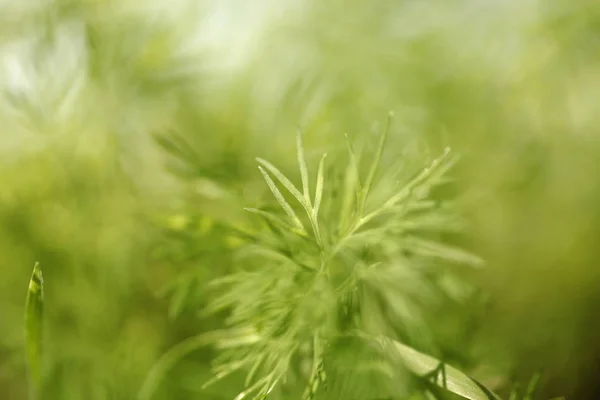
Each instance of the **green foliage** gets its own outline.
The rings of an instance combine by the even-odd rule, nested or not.
[[[435,281],[448,272],[439,267],[445,262],[480,265],[478,258],[447,244],[440,243],[438,234],[446,229],[444,222],[453,211],[443,199],[433,200],[430,193],[446,182],[446,174],[455,160],[449,149],[422,170],[409,169],[410,161],[403,160],[401,166],[391,165],[391,178],[396,184],[394,189],[385,181],[389,193],[382,202],[375,203],[369,195],[377,189],[376,178],[390,124],[389,120],[368,167],[367,179],[362,180],[356,155],[349,144],[349,160],[340,177],[325,177],[325,155],[320,160],[313,200],[301,133],[297,134],[297,156],[302,184],[300,190],[274,165],[260,158],[260,172],[284,214],[258,209],[247,209],[263,218],[268,229],[243,248],[242,270],[216,281],[222,292],[210,305],[207,312],[232,311],[225,323],[243,335],[236,340],[226,339],[215,344],[221,350],[215,369],[216,380],[239,370],[247,370],[246,389],[238,395],[237,400],[252,395],[254,399],[264,398],[279,384],[287,380],[297,364],[311,365],[308,373],[299,367],[300,379],[307,381],[303,399],[315,398],[319,389],[327,380],[322,358],[336,340],[359,331],[372,334],[397,336],[421,346],[426,344],[418,340],[427,335],[426,324],[415,316],[422,315],[429,298],[435,298],[443,293]],[[278,184],[284,187],[304,213],[301,219],[279,189]],[[340,191],[333,191],[333,179],[346,183]],[[306,354],[302,348],[312,348],[312,354]],[[302,219],[307,220],[311,229],[307,230]]]
[[[590,0],[416,1],[263,0],[259,2],[176,0],[0,0],[0,398],[22,400],[29,389],[27,343],[23,341],[24,287],[36,259],[52,277],[45,286],[43,375],[39,390],[47,400],[130,400],[138,394],[151,399],[229,399],[254,386],[250,398],[276,382],[268,399],[430,399],[460,396],[435,385],[378,339],[414,349],[429,371],[448,364],[508,399],[515,382],[526,382],[534,372],[543,369],[535,394],[517,387],[514,397],[550,398],[559,394],[575,399],[596,398],[599,347],[597,317],[600,251],[595,240],[600,234],[599,189],[600,143],[596,134],[599,94],[598,3]],[[387,109],[396,110],[393,125],[369,124]],[[453,386],[469,387],[470,377]],[[236,370],[205,388],[205,383]]]
[[[42,270],[37,262],[34,267],[27,292],[25,310],[25,339],[29,371],[30,389],[30,396],[32,400],[37,399],[39,396],[41,373],[43,354],[43,343],[44,291]]]

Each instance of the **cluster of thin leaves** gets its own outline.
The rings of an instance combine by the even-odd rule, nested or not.
[[[438,266],[447,263],[481,265],[480,259],[462,250],[439,241],[444,232],[460,228],[450,203],[433,200],[431,194],[434,189],[448,182],[447,173],[457,160],[449,148],[424,168],[415,168],[410,160],[401,160],[401,166],[377,179],[392,117],[391,113],[387,125],[382,132],[365,177],[361,176],[364,161],[348,138],[348,161],[340,176],[326,177],[326,170],[335,175],[334,168],[326,168],[326,154],[320,158],[313,194],[300,131],[297,136],[297,154],[302,186],[298,187],[274,165],[259,158],[259,170],[282,211],[253,208],[246,209],[263,219],[268,228],[262,235],[247,234],[248,242],[242,252],[244,270],[213,282],[222,291],[206,312],[230,311],[226,322],[235,334],[216,342],[220,352],[216,363],[214,380],[207,385],[237,371],[246,371],[246,387],[235,400],[246,398],[263,399],[273,391],[304,382],[304,400],[312,399],[327,384],[326,354],[340,338],[351,336],[363,338],[365,344],[379,343],[378,338],[399,338],[414,343],[426,336],[427,325],[420,317],[422,305],[437,296]],[[400,351],[391,352],[381,345],[379,349],[393,359],[411,358]],[[386,360],[380,359],[375,367],[385,369]]]

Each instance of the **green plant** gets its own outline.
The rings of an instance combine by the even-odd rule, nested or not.
[[[297,135],[297,156],[302,187],[298,188],[274,165],[259,158],[259,170],[281,209],[246,208],[263,220],[265,228],[256,233],[238,232],[247,242],[240,252],[238,262],[242,270],[213,281],[212,286],[219,294],[204,313],[229,312],[226,331],[200,335],[177,346],[158,363],[141,391],[140,398],[149,399],[159,377],[181,357],[199,346],[214,344],[219,352],[215,362],[214,375],[205,388],[231,374],[245,371],[245,387],[236,398],[262,399],[279,390],[283,397],[298,396],[310,400],[320,392],[327,392],[335,398],[374,398],[378,395],[391,399],[418,390],[432,394],[439,387],[471,400],[498,398],[491,391],[456,369],[411,347],[435,351],[436,345],[425,317],[427,309],[441,305],[450,295],[445,288],[454,278],[455,265],[481,266],[481,259],[446,242],[464,225],[442,190],[451,183],[446,174],[458,159],[448,147],[424,169],[416,154],[407,154],[388,167],[388,172],[380,175],[379,170],[392,118],[391,112],[386,128],[382,131],[370,162],[365,158],[366,152],[357,152],[347,137],[347,156],[335,158],[339,163],[327,168],[327,155],[321,156],[312,190],[300,131]],[[339,362],[349,355],[354,358],[351,369]],[[357,374],[368,373],[357,380]],[[366,167],[366,178],[361,172]],[[362,387],[353,387],[358,381]]]
[[[227,322],[234,329],[248,332],[235,340],[228,339],[216,343],[223,350],[218,359],[215,380],[239,369],[248,369],[246,388],[237,399],[253,394],[257,398],[265,398],[276,385],[295,373],[307,382],[302,398],[310,400],[327,381],[325,356],[344,338],[352,337],[361,339],[363,345],[371,346],[397,338],[423,346],[433,344],[417,340],[427,335],[427,325],[420,317],[428,303],[434,303],[442,291],[439,281],[445,275],[439,268],[444,262],[479,265],[482,261],[473,255],[439,241],[442,233],[455,229],[457,220],[449,203],[431,199],[432,191],[447,182],[446,174],[456,160],[449,148],[426,168],[419,171],[405,159],[399,165],[390,169],[381,188],[386,194],[376,192],[376,180],[392,118],[390,114],[364,178],[360,174],[362,162],[348,139],[348,165],[342,173],[343,186],[339,189],[325,183],[325,155],[320,159],[313,198],[305,159],[301,132],[297,136],[297,154],[302,186],[301,191],[278,169],[266,160],[258,159],[259,169],[284,214],[253,208],[247,210],[262,217],[269,229],[248,245],[245,256],[250,258],[246,270],[223,278],[218,284],[227,286],[224,293],[213,302],[209,311],[232,310]],[[305,214],[300,217],[277,185],[284,187]],[[378,356],[380,367],[389,370],[389,362],[382,355]],[[407,366],[407,354],[396,350],[402,364]],[[311,365],[309,369],[295,368],[294,363]]]
[[[26,298],[25,315],[25,343],[29,372],[29,382],[30,398],[33,400],[37,399],[40,387],[41,367],[41,363],[43,351],[42,347],[43,335],[43,316],[44,294],[42,270],[38,263],[36,263],[33,270],[28,289]]]

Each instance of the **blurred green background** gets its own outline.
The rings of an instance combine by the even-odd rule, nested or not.
[[[219,327],[221,321],[197,316],[206,301],[204,284],[232,269],[235,243],[226,227],[248,223],[242,209],[267,197],[253,157],[264,157],[288,172],[295,173],[295,129],[302,126],[308,158],[314,164],[322,152],[345,147],[343,133],[369,140],[374,125],[383,123],[389,109],[397,114],[388,147],[398,155],[407,136],[429,144],[433,155],[448,144],[463,156],[454,176],[469,201],[463,204],[475,252],[487,261],[476,281],[487,302],[463,311],[473,323],[475,333],[466,340],[449,317],[448,336],[467,366],[485,365],[471,373],[492,385],[524,380],[542,370],[542,398],[599,399],[600,321],[600,135],[597,131],[600,112],[600,4],[592,0],[421,0],[264,0],[260,1],[136,0],[0,0],[0,399],[26,399],[27,390],[23,335],[24,296],[35,260],[44,268],[46,299],[45,399],[133,399],[150,368],[167,349],[189,336]],[[208,392],[199,388],[210,375],[210,349],[186,357],[166,377],[154,399],[233,399],[237,388],[227,384]]]

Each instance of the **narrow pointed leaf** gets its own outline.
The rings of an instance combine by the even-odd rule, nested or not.
[[[258,162],[278,179],[283,186],[297,199],[307,212],[310,212],[310,206],[304,198],[304,197],[291,181],[278,169],[266,160],[260,158],[256,158]]]
[[[429,167],[425,168],[415,177],[411,180],[397,193],[388,200],[386,202],[384,207],[391,207],[405,200],[419,191],[422,191],[440,184],[444,175],[453,167],[458,160],[458,157],[451,153],[450,149],[448,147],[443,155],[433,161]]]
[[[269,378],[267,377],[263,377],[245,390],[240,393],[236,396],[234,400],[241,400],[245,398],[250,394],[262,388],[265,390],[264,387],[268,387],[269,382]]]
[[[305,159],[304,152],[302,137],[302,133],[298,128],[297,135],[297,154],[298,162],[300,170],[303,189],[303,195],[306,200],[310,205],[310,193],[309,184],[308,171]]]
[[[300,236],[305,237],[306,233],[290,225],[275,215],[264,211],[259,209],[251,208],[244,208],[244,210],[258,215],[270,223],[277,226],[279,228],[299,235]]]
[[[325,388],[327,379],[323,364],[323,350],[318,335],[314,335],[313,340],[313,364],[310,379],[302,397],[303,400],[314,400],[318,390],[321,385]]]
[[[321,159],[318,170],[316,189],[314,205],[313,210],[313,216],[315,219],[318,215],[323,193],[324,181],[324,168],[325,160],[328,154],[324,154]]]
[[[299,267],[306,271],[314,272],[316,270],[310,267],[305,264],[291,258],[290,255],[284,253],[278,249],[263,246],[253,245],[248,245],[245,251],[248,254],[259,254],[264,257],[273,260],[277,261],[281,261],[289,263]]]
[[[471,266],[478,267],[482,266],[484,262],[482,259],[468,252],[458,248],[430,240],[413,236],[409,236],[404,239],[405,246],[415,253],[424,256],[433,257],[461,264],[467,264]]]
[[[533,396],[537,388],[540,378],[540,374],[538,373],[533,376],[528,385],[526,395],[524,399],[525,400],[533,400]]]
[[[358,191],[355,190],[356,186],[356,174],[351,166],[348,166],[344,174],[342,202],[340,209],[339,219],[340,223],[339,228],[340,232],[345,232],[350,228],[352,221],[353,211],[356,213],[359,201]]]
[[[357,201],[362,191],[362,186],[360,178],[359,168],[359,164],[353,147],[347,134],[345,134],[345,138],[350,158],[350,163],[353,171],[355,175],[354,178],[356,186]]]
[[[254,378],[254,377],[264,360],[266,356],[265,354],[262,354],[258,356],[247,375],[245,381],[245,386],[248,387]]]
[[[279,203],[286,213],[292,220],[295,226],[304,231],[304,227],[302,223],[293,210],[291,206],[287,202],[273,181],[268,174],[263,168],[259,167],[259,169],[265,180],[269,188]]]
[[[438,379],[434,376],[433,383],[446,390],[469,400],[501,400],[498,396],[489,389],[457,369],[453,367],[443,363],[438,359],[417,351],[410,347],[388,338],[382,338],[380,341],[384,348],[399,358],[409,371],[421,377],[426,377],[439,371],[445,374],[443,379]],[[443,371],[439,370],[443,367]]]
[[[379,165],[391,123],[393,114],[391,111],[388,115],[387,123],[385,128],[381,134],[377,150],[369,171],[363,190],[363,195],[362,199],[363,205],[366,200]]]
[[[37,399],[40,381],[42,350],[43,326],[43,304],[44,300],[43,281],[42,271],[38,263],[36,263],[30,280],[26,298],[25,315],[25,342],[29,372],[31,399]]]

